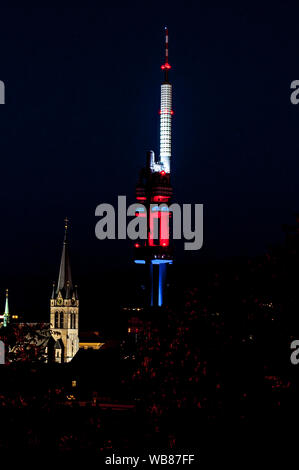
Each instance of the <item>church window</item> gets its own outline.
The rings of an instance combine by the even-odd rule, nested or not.
[[[55,315],[55,320],[54,327],[57,328],[59,327],[58,322],[58,318],[59,314],[56,310]]]
[[[63,328],[64,326],[64,313],[62,312],[60,312],[60,326],[58,327]]]

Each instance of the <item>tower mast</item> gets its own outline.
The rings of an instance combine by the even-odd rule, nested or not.
[[[160,161],[162,168],[166,173],[170,173],[171,147],[171,124],[173,112],[172,107],[172,86],[169,81],[169,71],[171,67],[169,63],[168,44],[168,29],[169,28],[165,27],[165,63],[160,67],[164,72],[164,80],[161,86],[161,96],[160,119]]]

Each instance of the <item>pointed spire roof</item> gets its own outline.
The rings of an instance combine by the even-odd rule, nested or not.
[[[69,220],[65,217],[65,232],[61,260],[58,281],[56,289],[56,294],[64,290],[64,292],[68,291],[73,290],[72,278],[71,273],[71,269],[68,248],[68,241],[67,237],[68,233],[68,226]]]
[[[7,315],[9,315],[9,311],[8,296],[8,289],[6,289],[6,295],[5,308],[5,312],[3,312]]]
[[[5,311],[3,317],[3,326],[6,327],[7,327],[10,322],[9,308],[8,301],[8,289],[6,289],[6,296],[5,307]]]

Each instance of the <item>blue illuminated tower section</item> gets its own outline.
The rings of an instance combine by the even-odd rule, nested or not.
[[[165,27],[165,61],[161,67],[163,71],[163,81],[161,85],[160,130],[160,153],[158,159],[152,150],[147,153],[146,167],[140,171],[139,180],[136,189],[136,200],[145,207],[147,211],[137,209],[138,217],[147,217],[147,239],[135,244],[134,262],[138,264],[146,265],[147,275],[147,303],[153,307],[161,307],[166,305],[166,286],[168,265],[173,263],[172,249],[169,236],[169,223],[170,215],[168,208],[173,192],[170,181],[171,146],[172,102],[172,86],[169,80],[169,72],[171,67],[168,60],[168,29]]]

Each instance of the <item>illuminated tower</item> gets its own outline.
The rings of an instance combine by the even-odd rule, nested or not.
[[[167,273],[167,266],[173,262],[172,251],[169,241],[169,222],[170,214],[167,207],[172,197],[172,190],[170,179],[171,141],[172,101],[172,86],[169,81],[169,71],[171,67],[168,61],[168,29],[165,27],[165,62],[161,67],[164,73],[164,78],[161,87],[160,130],[160,154],[157,160],[153,151],[148,151],[147,156],[146,167],[141,170],[138,183],[136,189],[136,198],[146,209],[146,215],[143,208],[137,209],[137,213],[139,217],[147,217],[147,225],[148,231],[146,240],[135,244],[135,252],[134,261],[138,264],[146,264],[148,273],[148,305],[155,307],[160,307],[164,305],[166,301],[165,297]]]
[[[68,362],[72,360],[79,348],[79,301],[76,286],[73,287],[68,247],[68,220],[66,217],[65,222],[65,232],[61,260],[57,286],[53,285],[52,295],[50,301],[50,323],[51,333],[55,341],[54,351],[55,355],[55,362]]]

